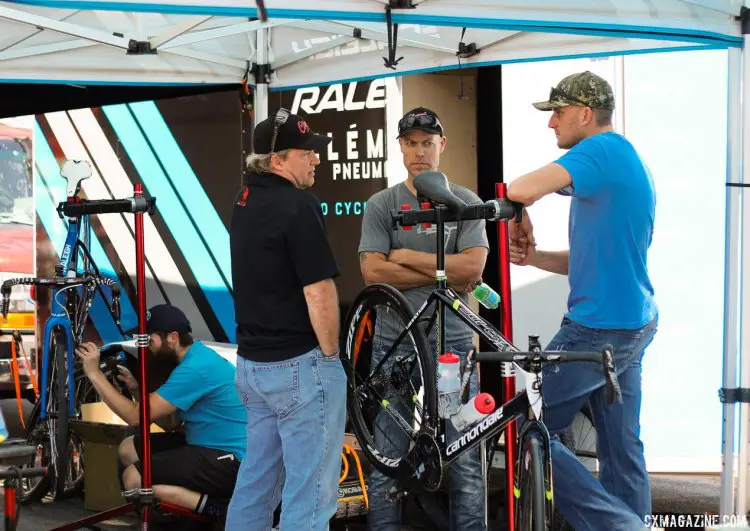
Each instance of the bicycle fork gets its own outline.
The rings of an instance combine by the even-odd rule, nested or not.
[[[43,348],[42,367],[41,404],[45,406],[48,401],[50,361],[50,344],[57,328],[65,335],[65,346],[67,354],[66,367],[67,372],[66,385],[65,384],[69,418],[74,415],[73,393],[71,391],[74,383],[73,358],[74,355],[72,335],[65,325],[70,322],[63,317],[53,315],[48,320],[45,326],[44,335],[45,340]],[[41,418],[46,419],[46,408],[43,407],[40,412]]]
[[[527,420],[521,427],[518,439],[520,442],[518,456],[515,466],[515,470],[513,492],[516,504],[520,503],[521,497],[521,489],[522,469],[526,446],[525,442],[527,438],[536,436],[541,439],[544,465],[544,484],[546,507],[546,513],[551,520],[554,514],[554,504],[553,481],[552,463],[549,432],[543,424],[536,420]]]

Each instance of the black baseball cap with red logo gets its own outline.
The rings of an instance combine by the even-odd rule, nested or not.
[[[321,151],[331,142],[332,138],[327,136],[313,133],[307,122],[301,117],[291,113],[283,108],[259,123],[254,130],[253,146],[255,154],[268,154],[273,152],[277,153],[289,149],[295,149]]]

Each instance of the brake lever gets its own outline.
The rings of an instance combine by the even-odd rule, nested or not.
[[[3,323],[7,323],[7,316],[9,312],[9,308],[10,300],[9,296],[8,296],[4,294],[2,296],[2,307],[1,311],[3,320]]]
[[[120,296],[113,296],[112,300],[113,310],[113,316],[117,325],[121,325],[121,311]]]
[[[608,344],[602,350],[602,365],[606,380],[606,398],[608,405],[610,405],[616,402],[621,404],[623,403],[621,391],[615,370],[614,355],[613,347]]]

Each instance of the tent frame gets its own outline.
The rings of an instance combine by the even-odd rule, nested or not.
[[[381,22],[373,22],[372,13],[356,13],[345,21],[311,20],[324,17],[324,11],[297,18],[276,18],[272,8],[269,21],[241,19],[236,23],[229,23],[197,9],[181,23],[147,39],[137,35],[124,35],[84,26],[68,21],[83,9],[97,9],[96,2],[83,0],[73,3],[83,8],[50,10],[47,16],[0,5],[0,21],[11,20],[28,26],[28,33],[0,41],[0,71],[5,61],[35,57],[94,46],[108,46],[132,55],[167,54],[191,58],[230,69],[238,82],[245,77],[254,85],[254,123],[268,117],[268,96],[275,70],[358,39],[368,39],[387,46],[386,66],[397,69],[398,23],[417,20],[413,14],[420,6],[429,4],[429,0],[376,0],[386,11],[387,25],[384,30]],[[750,221],[750,62],[750,0],[681,0],[686,4],[735,17],[741,28],[741,44],[736,43],[736,37],[701,35],[689,28],[676,28],[647,35],[649,28],[636,28],[629,34],[654,39],[692,40],[698,47],[729,48],[728,81],[728,137],[725,228],[725,270],[723,348],[723,376],[720,398],[723,404],[722,443],[723,460],[720,490],[720,513],[726,516],[746,514],[748,508],[750,432],[750,269],[741,266],[750,263],[750,229],[742,230]],[[284,25],[327,32],[336,36],[329,42],[315,44],[301,54],[273,57],[269,45],[271,28]],[[501,38],[475,43],[462,43],[455,49],[416,36],[400,37],[401,44],[454,59],[466,53],[474,55],[483,48],[517,36],[521,31],[511,24]],[[190,49],[189,45],[239,34],[254,35],[249,58],[238,58]],[[551,29],[560,33],[573,32],[617,38],[629,36],[622,28],[604,28],[600,25],[573,21]],[[74,40],[28,47],[20,45],[45,30],[69,36]],[[17,4],[65,5],[58,0],[19,0]],[[532,31],[544,31],[551,27],[531,23]],[[381,75],[399,75],[398,71],[385,70]],[[480,66],[485,63],[470,62],[462,66]],[[461,68],[460,60],[456,65],[439,68]],[[405,10],[396,16],[395,10]]]

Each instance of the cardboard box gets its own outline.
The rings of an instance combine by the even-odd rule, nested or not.
[[[79,436],[83,443],[84,489],[84,509],[92,511],[103,511],[124,504],[118,479],[118,446],[127,434],[127,426],[84,421],[84,420],[71,419],[69,423],[70,429]]]
[[[84,487],[84,509],[92,511],[103,511],[124,504],[118,474],[118,448],[122,440],[133,433],[133,429],[128,427],[104,402],[82,404],[82,420],[70,419],[70,428],[79,436],[83,443]],[[151,432],[162,432],[161,428],[152,423]]]

